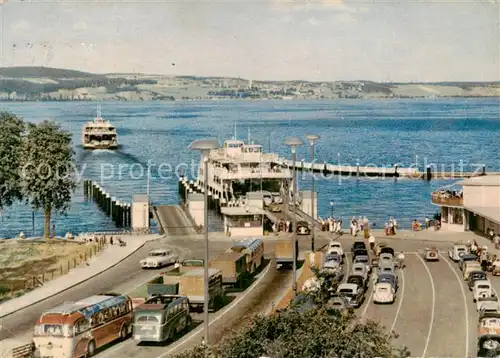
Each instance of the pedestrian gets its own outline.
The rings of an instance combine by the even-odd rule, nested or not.
[[[489,235],[490,241],[494,241],[493,240],[495,234],[493,229],[491,227],[489,230]]]
[[[111,235],[110,240],[110,245],[114,245],[113,237]]]
[[[402,251],[398,254],[398,258],[399,264],[400,269],[403,269],[405,266],[405,259],[404,252]]]
[[[429,229],[430,227],[430,220],[426,215],[425,219],[425,223],[426,229]]]
[[[370,248],[370,249],[373,253],[375,246],[375,237],[372,235],[370,235],[368,239]]]
[[[494,237],[493,240],[495,247],[496,250],[500,249],[500,237],[497,232]]]

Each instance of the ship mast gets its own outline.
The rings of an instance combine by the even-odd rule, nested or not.
[[[101,106],[99,103],[97,106],[97,118],[101,118]]]

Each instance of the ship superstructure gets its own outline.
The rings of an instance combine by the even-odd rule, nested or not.
[[[83,126],[82,141],[84,149],[118,149],[117,133],[116,128],[106,119],[102,118],[101,113],[99,107],[96,116],[93,121],[89,121]]]

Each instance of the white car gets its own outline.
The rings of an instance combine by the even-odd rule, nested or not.
[[[328,248],[328,252],[333,251],[331,252],[336,252],[343,257],[345,256],[344,253],[341,243],[338,241],[330,241],[329,244]]]
[[[147,257],[139,262],[144,269],[149,268],[160,268],[171,264],[175,264],[178,260],[178,255],[174,254],[171,250],[165,249],[157,249],[149,252]]]
[[[481,298],[485,298],[494,296],[494,293],[491,284],[488,280],[478,280],[474,282],[474,283],[472,291],[473,293],[473,301],[476,302],[481,296]]]
[[[395,299],[395,292],[391,284],[387,282],[380,282],[375,285],[374,289],[373,302],[376,303],[394,303]]]
[[[496,312],[500,311],[500,305],[498,301],[498,297],[494,296],[490,297],[482,298],[480,297],[476,302],[476,310],[479,312],[483,311],[488,312]]]
[[[450,259],[456,262],[458,262],[462,256],[468,254],[468,249],[466,245],[462,244],[454,244],[452,248],[448,250],[448,255]]]
[[[280,193],[278,192],[274,192],[272,193],[271,193],[273,201],[276,204],[281,204],[283,203],[283,199]]]

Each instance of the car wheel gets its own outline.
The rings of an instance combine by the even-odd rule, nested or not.
[[[95,343],[94,341],[90,341],[87,348],[87,352],[86,357],[90,357],[94,356],[96,348]]]
[[[128,333],[128,328],[126,324],[124,324],[121,329],[120,334],[120,340],[124,341],[125,340],[127,339]]]

